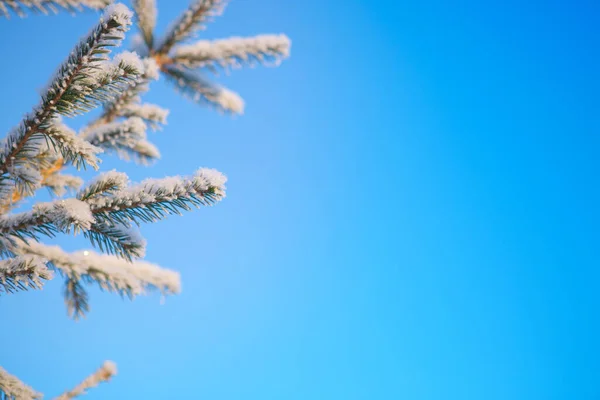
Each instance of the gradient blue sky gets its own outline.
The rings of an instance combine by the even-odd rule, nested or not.
[[[182,271],[183,293],[160,306],[157,294],[128,301],[91,289],[91,315],[81,323],[67,319],[59,279],[48,284],[43,291],[0,297],[0,364],[51,398],[77,382],[108,358],[118,362],[119,374],[110,384],[91,391],[88,399],[428,399],[596,399],[600,398],[599,190],[600,104],[598,3],[593,1],[386,1],[317,1],[234,0],[203,36],[208,38],[286,32],[293,40],[292,57],[277,69],[260,68],[237,71],[218,80],[243,95],[247,103],[246,116],[229,118],[181,99],[162,81],[155,84],[146,99],[172,108],[167,129],[152,136],[162,150],[163,160],[146,170],[108,158],[102,169],[120,168],[136,179],[192,172],[201,165],[217,168],[229,175],[228,198],[217,206],[142,228],[149,243],[148,260]],[[37,102],[37,91],[97,17],[92,12],[75,18],[63,15],[1,21],[3,94],[0,98],[0,126],[5,132]],[[187,5],[186,1],[159,1],[161,30]],[[73,250],[85,246],[86,241],[60,238],[58,242]]]

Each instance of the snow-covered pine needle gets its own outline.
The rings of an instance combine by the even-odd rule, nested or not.
[[[169,110],[154,104],[147,103],[143,104],[130,104],[123,107],[119,112],[120,116],[127,117],[137,117],[141,118],[153,129],[158,129],[162,125],[166,125]]]
[[[85,394],[88,389],[98,386],[100,383],[109,381],[117,372],[117,368],[115,363],[111,361],[105,361],[101,367],[91,375],[84,379],[81,383],[71,390],[64,393],[53,400],[69,400],[81,395]]]
[[[85,8],[93,9],[95,10],[103,8],[109,4],[112,0],[0,0],[0,16],[10,18],[10,10],[20,17],[24,17],[27,9],[47,14],[50,12],[57,13],[59,9],[63,9],[69,12],[73,13],[77,11],[81,11]]]
[[[78,196],[85,201],[73,198],[35,205],[33,210],[17,214],[0,216],[0,237],[12,240],[30,238],[37,240],[40,235],[53,236],[58,232],[73,233],[81,232],[100,250],[128,259],[144,256],[145,241],[134,231],[130,228],[131,223],[154,222],[172,214],[180,214],[182,210],[190,210],[192,206],[199,207],[212,205],[225,197],[225,176],[213,169],[201,168],[190,178],[175,177],[147,180],[135,186],[113,192],[107,191],[105,196],[94,195],[91,185]],[[109,187],[121,188],[122,182]]]
[[[94,217],[87,203],[76,199],[66,199],[47,203],[39,203],[35,205],[31,211],[10,215],[4,215],[0,216],[0,236],[7,238],[13,237],[21,239],[28,238],[38,239],[40,235],[52,236],[58,232],[63,232],[68,233],[72,231],[76,232],[89,230],[95,221]]]
[[[132,117],[121,121],[104,124],[87,130],[82,133],[82,137],[90,143],[103,149],[107,152],[116,152],[120,158],[127,160],[133,158],[137,161],[143,164],[147,164],[159,158],[160,154],[157,148],[152,144],[146,140],[146,133],[147,127],[143,120],[139,117]]]
[[[95,179],[88,183],[84,189],[77,194],[77,198],[80,200],[85,201],[98,196],[106,196],[120,191],[126,188],[129,180],[128,176],[124,173],[114,170],[98,175]]]
[[[149,90],[149,85],[152,80],[158,79],[159,75],[159,67],[154,59],[150,58],[143,58],[143,72],[141,76],[125,90],[123,90],[120,94],[110,101],[105,103],[102,115],[93,123],[91,124],[90,128],[94,128],[106,123],[113,122],[118,116],[129,116],[124,114],[124,109],[133,105],[139,104],[141,100],[139,96]]]
[[[69,162],[79,169],[88,165],[97,170],[100,162],[97,155],[103,151],[100,147],[95,146],[80,137],[71,129],[55,118],[52,124],[45,131],[45,135],[48,137],[51,144],[61,155],[63,159]]]
[[[148,179],[139,184],[108,196],[96,197],[86,200],[98,221],[117,221],[125,225],[132,223],[153,222],[160,220],[171,214],[181,214],[181,210],[190,210],[192,206],[198,207],[203,205],[208,206],[213,204],[225,197],[225,187],[226,177],[215,169],[200,168],[194,176],[185,178],[179,177],[171,177],[160,179]]]
[[[44,396],[40,393],[36,392],[30,387],[21,381],[16,377],[10,374],[0,366],[0,398],[24,400],[40,399]]]
[[[157,11],[156,0],[133,0],[133,7],[137,17],[137,23],[139,28],[142,33],[147,48],[151,49],[153,46],[153,33],[156,23]]]
[[[45,279],[46,280],[52,279],[52,272],[47,267],[43,259],[37,256],[30,255],[26,255],[4,260],[0,260],[0,288],[6,293],[10,293],[21,290],[34,289],[41,289]]]
[[[107,62],[108,47],[118,45],[131,24],[132,12],[121,3],[108,6],[101,21],[85,39],[81,41],[60,68],[43,95],[40,103],[6,138],[0,151],[0,181],[10,178],[10,168],[17,163],[27,163],[27,152],[39,148],[40,136],[51,140],[53,135],[62,138],[62,130],[56,128],[56,117],[60,115],[73,116],[89,110],[99,103],[105,101],[120,92],[127,83],[137,78],[141,63],[132,55],[117,58],[114,63]],[[81,158],[77,151],[73,151],[76,160],[86,161],[85,157]],[[71,155],[71,151],[67,149],[66,156]],[[61,148],[64,157],[66,152]],[[78,144],[72,140],[70,144]]]
[[[247,65],[272,63],[278,65],[281,60],[289,56],[291,43],[287,35],[261,35],[246,38],[238,37],[211,41],[205,40],[189,45],[179,46],[174,50],[173,62],[184,65],[189,68],[200,68],[204,67],[215,70],[219,67],[223,68]]]
[[[243,114],[244,108],[244,102],[240,96],[236,93],[207,81],[197,74],[172,65],[163,67],[168,79],[176,85],[176,88],[185,96],[199,103],[207,103],[215,107],[219,110],[236,114]]]
[[[82,251],[74,253],[68,253],[56,246],[48,246],[35,242],[27,243],[21,242],[15,251],[21,254],[33,255],[47,260],[67,278],[65,294],[69,315],[77,318],[84,315],[88,311],[87,294],[82,284],[96,283],[104,290],[133,298],[136,296],[145,294],[148,290],[157,289],[164,295],[177,294],[181,292],[181,285],[180,276],[178,272],[162,268],[154,264],[143,261],[136,260],[129,262],[114,256],[99,254],[92,251]]]
[[[144,257],[146,249],[146,242],[138,231],[127,225],[116,222],[108,222],[104,223],[95,223],[90,230],[83,232],[84,236],[89,240],[94,247],[98,248],[102,252],[108,253],[130,261],[135,258],[140,258]]]
[[[174,45],[183,41],[191,37],[196,31],[204,29],[204,24],[213,17],[221,14],[226,2],[225,0],[194,0],[188,8],[174,23],[161,42],[155,50],[156,54],[168,54],[171,49]]]

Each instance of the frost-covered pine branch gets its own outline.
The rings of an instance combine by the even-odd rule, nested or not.
[[[38,241],[41,236],[53,236],[57,233],[83,233],[92,243],[103,251],[129,259],[136,257],[142,257],[145,243],[130,227],[132,222],[136,224],[155,222],[171,214],[181,214],[181,210],[190,210],[192,206],[209,206],[225,197],[225,186],[226,178],[216,170],[200,168],[193,177],[186,178],[178,177],[146,180],[140,184],[123,189],[115,190],[114,182],[115,174],[111,173],[101,176],[89,186],[83,189],[76,198],[59,200],[53,202],[36,204],[33,210],[16,214],[0,216],[0,236],[11,240],[31,238]]]
[[[87,250],[74,253],[68,253],[56,246],[49,246],[34,242],[26,243],[21,241],[14,251],[26,257],[35,257],[46,260],[63,275],[67,278],[65,287],[66,299],[69,315],[77,318],[84,315],[88,310],[87,292],[82,285],[96,283],[103,290],[113,292],[133,298],[143,294],[152,289],[157,289],[164,295],[180,293],[181,288],[180,275],[175,271],[169,270],[147,262],[137,260],[129,262],[114,256],[100,254]]]
[[[189,68],[209,68],[215,70],[219,67],[223,68],[247,65],[270,63],[277,65],[280,61],[288,56],[290,51],[290,42],[289,37],[282,35],[261,35],[247,38],[237,37],[211,41],[203,40],[190,45],[179,46],[174,52],[173,62],[181,64]]]
[[[41,399],[43,395],[33,390],[32,388],[25,384],[16,377],[10,374],[0,366],[0,398],[7,399],[30,400],[37,399]]]
[[[290,40],[284,35],[263,35],[247,38],[234,37],[227,39],[212,41],[202,41],[189,45],[183,44],[189,39],[193,37],[196,32],[205,28],[205,24],[215,16],[220,15],[224,8],[226,0],[193,0],[187,10],[174,22],[160,41],[153,40],[155,36],[151,31],[155,25],[156,11],[154,1],[136,1],[136,9],[139,16],[138,24],[143,40],[136,45],[141,54],[146,54],[155,60],[160,69],[182,94],[196,102],[208,104],[221,111],[236,114],[242,114],[244,110],[244,103],[240,96],[234,92],[210,81],[196,71],[203,68],[215,71],[219,67],[223,68],[257,64],[277,65],[290,54]]]
[[[132,52],[118,56],[112,61],[108,60],[109,47],[117,45],[130,25],[132,14],[124,5],[117,4],[108,7],[101,21],[83,41],[79,43],[51,81],[43,95],[40,103],[6,138],[0,151],[0,181],[15,179],[15,171],[27,166],[38,167],[32,160],[41,151],[43,144],[49,142],[60,152],[63,159],[78,166],[88,163],[93,167],[97,167],[96,154],[99,150],[79,138],[58,120],[59,115],[73,116],[80,114],[103,102],[111,99],[122,91],[141,74],[142,63]],[[27,177],[34,176],[28,172]]]
[[[9,18],[10,16],[10,11],[21,17],[26,16],[26,10],[30,10],[40,12],[47,15],[49,12],[56,13],[61,9],[65,10],[72,13],[79,11],[81,11],[86,8],[95,10],[105,8],[112,0],[0,0],[0,15]]]
[[[174,45],[183,41],[191,37],[196,31],[204,29],[204,23],[208,21],[213,17],[221,14],[226,2],[225,0],[194,0],[187,10],[173,23],[170,29],[165,35],[162,41],[155,49],[155,53],[160,54],[168,54]]]
[[[52,272],[47,267],[43,258],[31,255],[25,255],[0,261],[0,292],[10,293],[21,290],[34,289],[41,289],[44,281],[52,278]]]
[[[154,30],[155,28],[157,15],[156,0],[133,0],[133,5],[138,21],[138,25],[141,32],[147,48],[152,48],[154,43]]]
[[[96,128],[92,128],[84,131],[82,137],[93,145],[103,149],[108,152],[115,152],[122,158],[127,160],[133,158],[143,164],[147,164],[160,157],[160,153],[156,147],[148,141],[146,133],[147,127],[143,120],[137,116],[133,116],[122,121],[103,124]]]
[[[137,53],[125,52],[109,59],[110,48],[119,45],[132,22],[132,13],[122,4],[111,5],[106,9],[100,22],[75,48],[42,93],[41,101],[0,144],[0,290],[3,294],[30,288],[38,289],[57,273],[64,278],[64,298],[70,315],[77,318],[89,311],[89,297],[86,285],[94,284],[107,291],[134,298],[155,288],[163,294],[177,294],[182,289],[179,274],[142,260],[147,245],[139,230],[142,223],[154,222],[196,207],[213,205],[225,197],[225,176],[216,170],[201,168],[193,176],[150,179],[131,185],[125,173],[111,171],[100,175],[84,186],[79,177],[64,172],[68,166],[99,168],[101,154],[115,153],[123,158],[133,158],[144,163],[159,158],[159,150],[147,140],[147,128],[157,129],[166,123],[168,111],[157,105],[142,102],[142,96],[161,74],[173,83],[186,95],[199,102],[211,104],[220,110],[232,113],[243,113],[244,104],[239,95],[205,78],[201,71],[257,64],[276,65],[290,54],[290,41],[285,35],[261,35],[251,38],[233,38],[185,44],[213,17],[221,14],[225,0],[194,0],[182,16],[173,23],[161,40],[156,40],[155,30],[157,13],[155,0],[133,0],[142,39]],[[55,11],[54,6],[73,11],[77,7],[99,8],[109,0],[0,0],[0,14],[36,8],[40,11]],[[100,253],[87,250],[71,253],[38,241],[58,234],[83,234]],[[31,399],[42,397],[0,368],[0,396]],[[75,388],[58,397],[62,400],[74,398],[111,377],[116,371],[113,363],[107,363]],[[47,187],[54,195],[61,196],[69,190],[79,190],[73,197],[34,204],[29,211],[11,213],[14,207],[24,196],[34,196],[40,187]],[[99,105],[103,106],[102,113],[78,133],[69,128],[60,118],[80,115]]]
[[[159,66],[153,58],[143,58],[143,73],[136,82],[132,84],[125,90],[109,102],[105,103],[102,115],[97,120],[92,123],[90,127],[97,127],[103,124],[113,122],[116,118],[125,116],[132,116],[131,112],[125,111],[132,107],[141,106],[141,100],[140,96],[149,90],[149,86],[150,82],[159,78]],[[167,110],[159,111],[165,116],[160,120],[147,121],[155,123],[162,123],[166,122]],[[136,115],[145,119],[142,115]]]
[[[71,390],[66,392],[54,399],[57,400],[69,400],[81,395],[85,394],[88,389],[98,386],[100,383],[109,381],[117,372],[117,368],[115,363],[111,361],[105,361],[101,367],[91,375],[84,379],[81,383]]]
[[[125,225],[132,223],[139,224],[143,222],[150,223],[162,219],[171,214],[180,215],[182,210],[190,210],[192,206],[208,206],[213,204],[225,197],[225,188],[226,176],[213,169],[201,168],[191,177],[172,177],[160,179],[148,179],[139,184],[105,196],[94,196],[85,200],[89,206],[91,211],[99,221],[116,221]]]
[[[238,94],[208,81],[199,75],[186,70],[183,68],[172,65],[162,67],[167,78],[174,83],[178,90],[186,97],[196,102],[201,103],[203,102],[211,105],[222,111],[238,114],[243,114],[244,108],[244,102]]]
[[[144,257],[146,249],[146,242],[139,232],[130,226],[114,222],[116,223],[97,223],[91,226],[89,230],[83,232],[84,237],[88,239],[94,247],[98,248],[102,252],[112,254],[129,261],[138,258]]]

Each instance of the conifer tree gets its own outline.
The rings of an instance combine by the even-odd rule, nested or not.
[[[41,289],[48,280],[60,277],[64,280],[64,298],[69,316],[78,319],[90,310],[86,286],[95,284],[104,290],[133,298],[155,289],[165,295],[180,293],[180,274],[143,260],[146,244],[139,231],[141,224],[159,221],[169,215],[216,204],[225,197],[226,176],[215,170],[204,167],[187,176],[145,180],[131,185],[126,174],[115,170],[103,172],[85,184],[79,177],[67,172],[88,167],[99,171],[101,156],[113,154],[123,159],[145,164],[156,161],[160,156],[159,150],[147,138],[148,129],[160,129],[165,125],[169,111],[161,106],[142,102],[142,95],[148,91],[151,83],[162,75],[182,93],[197,102],[214,106],[218,110],[230,113],[243,113],[243,102],[239,95],[210,81],[204,74],[222,69],[258,63],[276,64],[289,55],[290,41],[285,35],[262,35],[250,38],[235,37],[219,40],[190,42],[206,23],[222,12],[225,5],[224,0],[194,0],[159,40],[155,35],[156,5],[154,0],[133,0],[135,14],[122,4],[107,5],[99,21],[86,37],[77,44],[41,94],[40,102],[6,136],[0,145],[0,296],[31,289]],[[0,15],[8,17],[12,14],[23,16],[30,12],[75,12],[105,8],[110,0],[0,0]],[[38,399],[43,396],[0,367],[0,399]],[[74,398],[116,374],[116,365],[108,360],[102,367],[71,390],[55,398],[63,400]],[[96,250],[85,250],[73,253],[43,243],[43,239],[61,234],[83,235]],[[52,192],[56,200],[36,203],[29,211],[13,212],[23,198],[34,196],[43,186]],[[103,108],[101,114],[77,133],[68,126],[68,119],[85,113],[99,106]],[[134,51],[124,51],[112,56],[114,48],[122,43],[135,18],[139,32]]]

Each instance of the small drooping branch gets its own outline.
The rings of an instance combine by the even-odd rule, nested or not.
[[[33,242],[28,243],[22,242],[15,249],[16,253],[28,255],[22,257],[37,257],[45,260],[67,278],[66,287],[66,301],[69,314],[76,318],[83,316],[88,310],[87,294],[82,284],[89,284],[96,283],[103,290],[113,292],[133,298],[151,289],[157,289],[164,295],[180,293],[181,287],[180,276],[178,272],[166,269],[147,262],[137,261],[130,262],[108,255],[99,254],[88,250],[72,253],[68,253],[56,246],[49,246]]]
[[[212,105],[222,111],[238,114],[243,114],[244,108],[244,102],[238,94],[227,89],[214,84],[206,80],[199,75],[191,72],[181,67],[174,65],[163,66],[163,70],[169,80],[174,83],[177,88],[184,96],[189,98],[196,102],[202,103],[203,102]]]
[[[195,0],[189,7],[178,19],[164,37],[162,41],[152,53],[162,55],[167,55],[174,45],[191,37],[195,32],[204,28],[204,23],[213,17],[221,14],[224,8],[226,1],[222,0]]]
[[[81,382],[81,383],[71,390],[55,398],[54,400],[69,400],[81,395],[85,394],[88,389],[98,386],[101,383],[109,381],[117,372],[117,368],[115,363],[111,361],[105,361],[103,365],[96,371]]]

